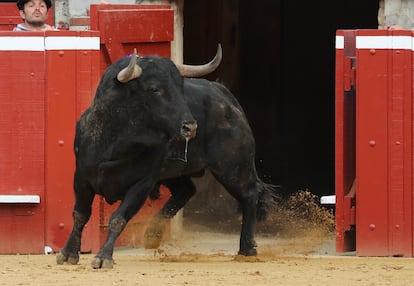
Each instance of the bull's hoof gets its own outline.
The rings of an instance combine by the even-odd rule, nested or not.
[[[160,245],[163,237],[168,219],[165,219],[155,218],[150,224],[147,228],[144,235],[144,247],[147,249],[155,249],[159,248]]]
[[[92,268],[97,269],[103,268],[112,269],[114,264],[114,263],[113,259],[107,258],[102,258],[95,256],[91,264]]]
[[[252,249],[240,250],[239,249],[238,255],[249,256],[257,256],[257,250],[254,248],[250,248]]]
[[[162,238],[162,235],[152,234],[150,235],[146,233],[144,237],[144,247],[147,249],[156,249],[160,247]]]
[[[75,265],[78,264],[79,260],[79,256],[72,256],[66,255],[61,252],[60,252],[56,254],[56,261],[58,265],[61,265],[65,263],[66,261],[69,264]]]

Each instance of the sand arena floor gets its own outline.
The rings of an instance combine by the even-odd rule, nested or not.
[[[346,285],[414,285],[414,262],[413,258],[367,257],[356,257],[354,253],[339,254],[335,253],[333,237],[320,237],[310,234],[305,238],[283,239],[267,235],[257,236],[259,255],[253,259],[237,256],[239,235],[235,233],[229,234],[213,232],[202,227],[186,228],[179,237],[167,241],[157,250],[146,250],[142,248],[117,248],[114,254],[115,265],[113,269],[93,269],[89,266],[94,254],[82,254],[78,265],[56,265],[54,254],[44,255],[0,255],[0,285],[108,285],[258,285],[312,285],[316,286],[333,285],[337,286]]]

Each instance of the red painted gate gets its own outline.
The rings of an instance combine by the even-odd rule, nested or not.
[[[413,256],[413,161],[413,63],[413,35],[411,31],[359,30],[339,30],[336,36],[336,189],[336,250],[340,252],[356,250],[358,256]]]

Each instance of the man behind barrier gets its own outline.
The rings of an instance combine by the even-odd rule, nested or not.
[[[42,31],[55,30],[55,28],[45,23],[48,17],[48,11],[52,4],[51,0],[17,0],[16,4],[19,10],[20,15],[23,19],[23,23],[18,24],[12,31]]]

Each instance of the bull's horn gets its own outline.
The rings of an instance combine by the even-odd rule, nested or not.
[[[120,71],[117,76],[118,81],[125,83],[129,81],[137,78],[141,75],[142,71],[142,70],[137,63],[137,52],[135,48],[134,49],[134,50],[130,60],[129,65]]]
[[[201,77],[206,75],[212,72],[220,65],[222,58],[222,51],[221,44],[218,44],[218,46],[216,54],[213,60],[212,59],[209,63],[202,65],[194,65],[176,64],[177,67],[180,73],[183,77]]]

